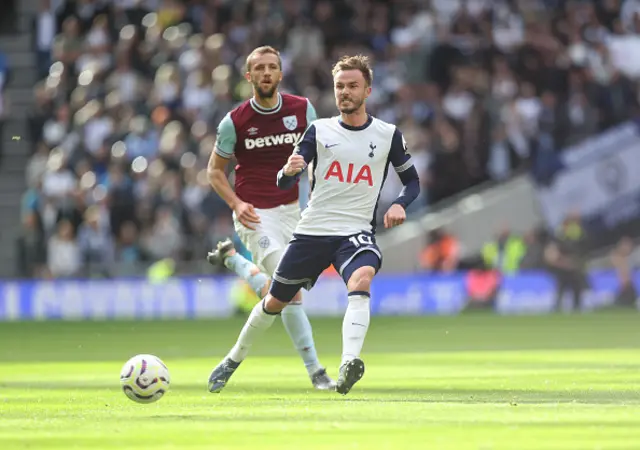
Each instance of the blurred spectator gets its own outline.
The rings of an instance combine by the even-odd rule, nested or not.
[[[457,239],[444,229],[437,229],[429,232],[429,243],[420,256],[420,267],[424,270],[441,273],[446,273],[455,271],[458,267],[460,256],[460,245]]]
[[[638,258],[638,252],[634,252],[634,244],[633,240],[627,237],[623,237],[618,243],[612,251],[610,255],[611,262],[616,271],[620,284],[620,290],[615,300],[616,306],[631,307],[635,307],[640,297],[633,281],[633,271],[640,268],[640,262]]]
[[[489,155],[487,169],[489,176],[496,181],[503,181],[509,178],[517,163],[515,161],[518,157],[514,147],[509,141],[505,130],[503,126],[499,126],[493,133],[491,145],[489,151]]]
[[[100,102],[95,100],[85,106],[82,110],[86,116],[80,118],[84,123],[83,132],[84,130],[84,136],[83,140],[84,148],[90,155],[94,156],[100,151],[108,137],[110,137],[114,131],[114,122],[112,118],[105,114],[104,105]]]
[[[282,90],[310,97],[321,117],[335,115],[329,62],[349,51],[372,55],[375,75],[368,111],[402,128],[423,183],[423,192],[409,213],[445,200],[485,181],[501,182],[530,166],[538,180],[549,183],[560,166],[559,152],[565,147],[638,114],[640,69],[640,25],[636,1],[577,2],[488,0],[461,1],[447,0],[389,2],[330,0],[313,2],[280,0],[211,1],[131,0],[64,2],[42,0],[33,32],[42,80],[35,88],[35,107],[30,118],[31,133],[38,146],[28,168],[29,187],[39,193],[43,232],[50,236],[59,218],[69,218],[74,226],[82,229],[85,210],[99,204],[107,213],[112,246],[137,234],[137,248],[151,260],[168,257],[198,259],[205,255],[194,242],[208,245],[227,225],[231,213],[207,186],[197,181],[215,144],[215,129],[226,112],[252,93],[243,76],[243,58],[254,47],[270,43],[281,50],[285,75]],[[450,258],[426,257],[423,266],[435,270],[449,270],[457,265],[457,255]],[[382,212],[401,188],[392,176],[380,196]]]
[[[99,206],[92,206],[86,210],[84,217],[84,222],[80,227],[78,233],[78,244],[82,262],[85,266],[90,268],[89,273],[96,273],[104,275],[108,274],[115,259],[114,254],[115,250],[108,219],[104,213],[100,211]]]
[[[568,100],[565,106],[566,109],[561,120],[566,120],[566,137],[565,141],[566,145],[571,145],[579,143],[586,138],[595,134],[598,130],[598,121],[599,117],[598,112],[594,107],[590,105],[584,92],[578,92],[569,96]]]
[[[76,64],[78,60],[83,54],[84,45],[78,18],[74,16],[71,16],[66,18],[62,24],[62,32],[54,39],[53,46],[53,57],[55,61],[61,61],[73,73],[79,73],[78,68]]]
[[[18,15],[18,0],[3,0],[0,4],[0,34],[4,34],[9,35],[17,31]]]
[[[130,127],[130,131],[127,135],[124,141],[129,157],[133,159],[140,156],[150,160],[155,158],[159,149],[159,138],[158,131],[150,126],[148,119],[144,116],[139,115],[135,117],[131,122]]]
[[[551,272],[555,275],[558,287],[556,306],[557,311],[561,309],[563,299],[566,293],[570,292],[572,299],[572,311],[581,309],[584,291],[588,288],[588,283],[586,271],[586,236],[580,218],[576,213],[566,218],[554,239],[550,242],[545,250],[545,259]]]
[[[33,46],[36,56],[37,68],[39,77],[43,78],[47,76],[52,62],[52,49],[54,40],[57,33],[55,13],[50,0],[40,0],[39,5],[39,9],[33,21],[32,28],[34,41]]]
[[[498,235],[496,240],[485,244],[482,250],[483,260],[487,268],[493,268],[504,274],[513,274],[520,271],[521,263],[526,254],[527,248],[523,239],[516,235],[512,234],[509,229],[503,229]]]
[[[535,229],[525,234],[524,241],[526,248],[526,252],[521,262],[520,266],[522,270],[540,270],[546,267],[544,253],[547,243],[547,232],[543,229]]]
[[[138,243],[138,231],[136,226],[132,221],[128,221],[123,223],[119,230],[115,259],[118,264],[134,265],[146,258]]]
[[[152,227],[144,238],[144,246],[146,251],[155,259],[171,258],[179,254],[182,243],[182,235],[180,227],[180,222],[170,208],[166,207],[162,207],[158,209],[154,219],[154,223]]]
[[[2,134],[3,126],[7,114],[6,107],[6,103],[4,98],[4,94],[10,77],[10,69],[9,62],[5,54],[0,50],[0,135]],[[3,143],[0,143],[0,158],[3,154],[3,148],[2,150]]]
[[[29,210],[23,214],[21,233],[17,243],[18,249],[18,263],[17,274],[22,277],[26,277],[41,276],[45,275],[47,247],[45,242],[39,215],[36,210]]]
[[[58,212],[67,215],[75,206],[75,201],[73,197],[77,186],[77,181],[72,171],[65,166],[65,159],[62,150],[58,150],[50,153],[47,163],[47,171],[44,175],[42,181],[42,193],[48,204]]]
[[[50,149],[43,141],[37,145],[36,152],[32,155],[27,164],[25,171],[27,186],[34,189],[40,183],[47,171],[47,167],[50,155]]]
[[[125,173],[122,167],[116,163],[112,163],[108,170],[106,182],[108,189],[110,228],[115,236],[120,236],[124,224],[134,222],[136,218],[135,209],[135,199],[133,185],[126,177]],[[132,231],[128,229],[128,234]]]
[[[53,277],[57,278],[62,277],[71,277],[80,275],[83,262],[82,251],[79,245],[75,240],[73,226],[69,220],[63,220],[58,223],[56,234],[49,239],[47,249],[49,274]]]

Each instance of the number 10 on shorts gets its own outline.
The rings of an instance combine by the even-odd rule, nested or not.
[[[350,237],[349,240],[353,245],[357,248],[363,245],[365,246],[369,246],[373,245],[373,243],[372,236],[365,234],[358,234],[360,235]]]

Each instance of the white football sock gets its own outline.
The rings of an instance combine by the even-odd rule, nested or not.
[[[311,325],[307,316],[301,304],[289,304],[281,313],[283,324],[295,347],[303,360],[309,375],[313,375],[314,373],[322,368],[318,359],[313,338]]]
[[[342,364],[355,358],[359,358],[370,322],[370,298],[369,293],[362,291],[349,292],[349,302],[344,317],[342,330],[343,338]]]
[[[273,324],[277,314],[273,314],[267,313],[264,309],[264,299],[255,305],[240,334],[236,343],[227,356],[235,362],[242,362],[246,357],[249,352],[254,341],[260,336]]]
[[[224,265],[229,269],[248,282],[251,287],[258,296],[261,297],[266,294],[262,292],[269,279],[267,275],[259,271],[256,265],[248,260],[238,253],[225,258]]]

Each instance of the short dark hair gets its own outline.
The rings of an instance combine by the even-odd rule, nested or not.
[[[255,55],[272,54],[276,55],[278,59],[278,64],[280,69],[282,69],[282,63],[280,54],[278,50],[271,46],[262,46],[256,48],[247,56],[246,61],[246,72],[250,71],[251,67],[251,63],[250,61]]]
[[[332,70],[332,75],[335,76],[337,72],[349,70],[359,70],[362,74],[368,86],[372,86],[373,76],[373,72],[368,57],[360,54],[353,56],[344,56],[336,62]]]

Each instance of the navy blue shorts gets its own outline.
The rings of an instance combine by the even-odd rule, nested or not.
[[[301,288],[310,290],[324,270],[333,264],[346,283],[357,268],[365,266],[372,266],[378,271],[382,264],[382,255],[375,241],[375,236],[369,233],[361,233],[351,236],[315,236],[295,234],[285,250],[275,271],[270,289],[270,294],[279,300],[285,302],[289,302]]]

